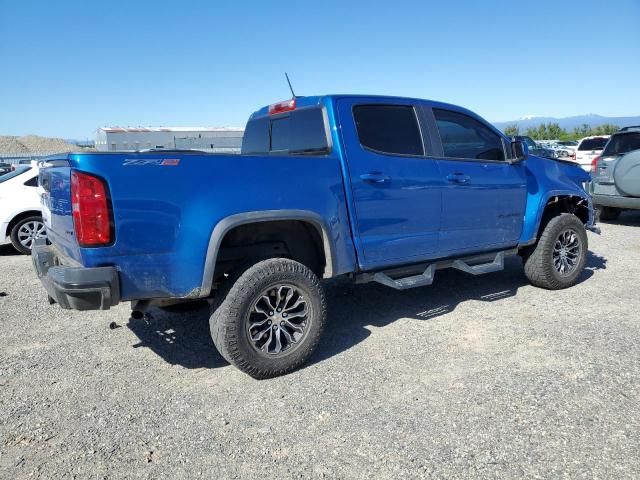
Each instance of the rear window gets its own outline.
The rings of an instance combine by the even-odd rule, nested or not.
[[[600,137],[589,139],[584,140],[579,144],[578,150],[582,151],[589,150],[602,150],[606,144],[609,138]]]
[[[394,105],[360,105],[354,107],[353,111],[360,144],[364,147],[377,152],[398,155],[423,156],[424,152],[419,126],[415,111],[412,106]]]
[[[622,155],[634,150],[640,150],[640,133],[630,133],[620,134],[612,136],[603,153],[602,156],[609,156]]]
[[[313,107],[296,110],[284,115],[278,115],[271,117],[261,117],[248,122],[244,133],[241,152],[245,154],[266,154],[270,153],[285,154],[326,154],[329,150],[329,146],[322,108]]]

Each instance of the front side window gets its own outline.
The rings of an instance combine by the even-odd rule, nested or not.
[[[505,152],[503,146],[502,138],[487,126],[475,119],[464,114],[447,110],[433,109],[444,152],[444,156],[448,158],[471,159],[501,161],[505,160]]]
[[[356,127],[360,143],[363,147],[377,152],[396,155],[424,156],[424,149],[419,126],[414,106],[394,105],[357,105],[353,110]]]

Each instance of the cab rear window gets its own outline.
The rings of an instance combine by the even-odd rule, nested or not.
[[[249,120],[246,127],[243,139],[241,153],[246,154],[280,154],[303,155],[326,154],[329,150],[329,145],[323,110],[317,107],[295,110],[289,113]]]
[[[603,156],[608,156],[623,155],[631,151],[640,150],[640,133],[635,132],[633,133],[625,133],[612,136],[603,153]]]

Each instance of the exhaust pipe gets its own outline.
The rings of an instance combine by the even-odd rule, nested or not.
[[[144,319],[146,311],[149,306],[150,302],[149,300],[138,300],[131,302],[131,309],[132,307],[131,318],[134,320],[140,320]]]

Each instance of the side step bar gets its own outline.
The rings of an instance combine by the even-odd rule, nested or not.
[[[393,279],[383,272],[378,272],[373,275],[373,281],[374,281],[392,288],[400,290],[431,285],[433,281],[435,270],[435,264],[430,264],[424,272],[420,274],[397,279]]]
[[[451,267],[473,275],[479,275],[504,270],[504,252],[498,252],[492,262],[470,266],[463,260],[455,260]]]
[[[420,266],[407,267],[373,273],[362,273],[356,279],[357,283],[367,283],[372,281],[399,290],[431,285],[433,282],[436,269],[454,268],[473,275],[478,275],[500,271],[504,269],[504,257],[517,254],[517,249],[510,250],[458,259],[440,261]]]

